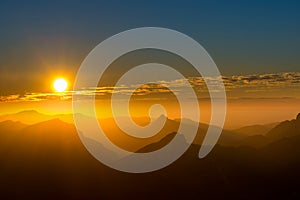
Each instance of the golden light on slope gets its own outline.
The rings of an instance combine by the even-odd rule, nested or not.
[[[64,92],[67,88],[68,84],[66,80],[62,78],[59,78],[55,80],[53,84],[53,86],[56,92]]]

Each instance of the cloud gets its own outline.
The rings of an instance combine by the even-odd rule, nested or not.
[[[300,72],[286,72],[284,73],[260,74],[213,77],[190,77],[186,79],[179,79],[170,81],[160,80],[155,83],[150,83],[142,85],[125,85],[106,87],[82,88],[82,90],[76,91],[72,91],[61,93],[27,93],[23,95],[17,94],[5,96],[0,96],[0,102],[29,101],[58,100],[70,100],[74,94],[83,98],[89,98],[89,96],[95,95],[97,99],[105,98],[109,95],[113,94],[117,94],[120,96],[124,95],[145,96],[152,94],[161,95],[162,97],[172,92],[177,95],[182,95],[189,99],[190,95],[185,88],[189,87],[193,87],[196,92],[203,98],[207,98],[208,93],[207,84],[205,83],[209,83],[211,92],[217,92],[221,90],[223,86],[219,83],[224,83],[225,89],[229,98],[243,98],[243,93],[247,96],[252,95],[272,93],[279,95],[281,93],[288,96],[287,92],[290,91],[295,96],[300,94],[295,92],[300,89]]]
[[[244,75],[227,77],[226,78],[224,82],[226,87],[227,86],[232,86],[235,88],[253,87],[255,86],[276,87],[289,86],[300,83],[300,72],[289,72],[285,73],[267,74],[248,75]]]
[[[23,95],[16,94],[14,95],[0,96],[0,102],[12,102],[29,101],[34,101],[53,100],[68,100],[72,98],[72,93],[70,92],[65,92],[63,93],[27,93]]]

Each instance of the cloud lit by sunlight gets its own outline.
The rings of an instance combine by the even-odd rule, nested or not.
[[[295,92],[300,90],[300,72],[289,72],[285,73],[263,74],[252,75],[222,76],[226,91],[229,99],[250,98],[299,98],[299,93]],[[89,96],[95,94],[96,98],[105,99],[107,95],[111,95],[112,93],[116,93],[120,95],[128,95],[132,94],[138,96],[146,96],[150,94],[157,94],[162,96],[171,92],[165,88],[169,88],[176,92],[176,94],[185,96],[188,98],[189,94],[185,93],[186,81],[179,79],[170,81],[161,80],[154,84],[146,84],[136,89],[137,85],[124,85],[112,87],[104,87],[84,88],[79,91],[67,91],[59,93],[33,93],[17,94],[4,96],[0,96],[0,102],[31,101],[56,100],[70,100],[74,92],[79,95],[84,99],[84,96]],[[203,98],[209,98],[207,91],[205,80],[211,82],[212,86],[216,78],[207,78],[203,79],[202,77],[190,77],[188,80],[198,94]],[[214,92],[218,92],[217,83]]]

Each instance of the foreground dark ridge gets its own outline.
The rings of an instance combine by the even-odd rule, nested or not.
[[[145,174],[130,174],[116,171],[101,164],[90,155],[81,143],[73,126],[56,119],[29,126],[7,121],[0,123],[0,191],[3,198],[47,199],[73,199],[116,198],[150,199],[157,198],[185,198],[189,197],[200,198],[263,199],[276,197],[286,199],[299,198],[300,160],[299,154],[300,150],[300,130],[298,125],[300,120],[298,116],[297,119],[281,123],[272,130],[281,135],[295,129],[297,131],[291,135],[286,135],[271,142],[259,148],[222,146],[217,145],[211,153],[205,158],[200,160],[197,156],[200,146],[195,144],[178,160],[171,165],[159,171]],[[283,124],[287,129],[282,128]]]

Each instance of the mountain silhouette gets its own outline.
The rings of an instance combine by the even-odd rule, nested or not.
[[[15,132],[20,130],[26,127],[26,125],[20,122],[16,122],[9,120],[4,121],[0,122],[0,131],[1,133],[10,132]]]
[[[165,133],[168,132],[168,134],[165,134],[165,137],[158,138],[159,140],[157,141],[144,146],[136,151],[137,152],[144,152],[147,148],[150,152],[151,151],[157,150],[158,147],[161,147],[167,145],[172,138],[174,137],[177,130],[180,125],[186,129],[187,130],[193,130],[193,126],[198,126],[198,129],[197,134],[193,141],[187,141],[187,139],[187,138],[183,136],[182,141],[186,140],[185,142],[186,142],[192,143],[197,145],[201,145],[207,132],[209,125],[202,123],[198,123],[188,119],[181,119],[183,120],[175,119],[176,120],[167,119],[167,121],[165,129]],[[219,130],[222,132],[219,139],[217,143],[223,146],[234,146],[240,141],[246,138],[247,136],[240,133],[236,133],[236,132],[224,129],[223,130]],[[216,127],[217,129],[221,129],[222,128]]]
[[[249,135],[249,136],[238,141],[230,146],[245,146],[257,148],[261,148],[266,146],[271,143],[281,139],[287,138],[295,136],[300,135],[300,120],[299,113],[296,118],[296,119],[291,120],[287,120],[280,123],[275,123],[264,125],[258,125],[243,127],[239,129],[233,131],[240,133],[239,134],[245,133],[243,134]],[[266,134],[265,131],[269,129],[270,129]]]
[[[0,121],[10,120],[13,121],[19,121],[26,124],[32,124],[48,120],[52,119],[51,118],[50,116],[42,114],[34,110],[26,110],[17,113],[4,115],[0,116]]]
[[[145,146],[145,147],[142,148],[135,152],[139,153],[143,153],[152,152],[162,148],[169,143],[170,143],[170,141],[174,138],[177,133],[175,132],[173,133],[171,133],[166,136],[159,141]],[[186,142],[183,136],[182,137],[182,142]]]
[[[270,124],[258,125],[254,125],[242,127],[238,129],[232,130],[235,132],[243,134],[248,136],[261,135],[265,135],[273,128],[280,123],[272,123]]]
[[[198,129],[197,135],[193,143],[200,145],[204,138],[208,128],[208,125],[202,123],[198,124],[198,123],[188,119],[177,119],[173,120],[169,119],[164,116],[161,116],[152,123],[156,124],[155,123],[163,118],[166,118],[166,122],[162,130],[154,136],[152,137],[141,140],[130,136],[125,133],[119,128],[115,122],[114,118],[99,119],[99,122],[105,133],[114,133],[112,134],[108,134],[109,139],[119,146],[129,151],[135,152],[144,147],[153,143],[158,142],[170,133],[177,132],[181,122],[186,129],[189,129],[194,126],[199,126]],[[27,110],[18,113],[0,116],[0,122],[6,120],[14,121],[18,121],[25,124],[34,125],[46,121],[57,119],[67,123],[73,124],[73,114],[50,115],[46,115],[38,112],[34,110]],[[218,143],[224,146],[231,146],[244,139],[248,135],[243,133],[223,129],[221,136]],[[139,125],[144,126],[150,122],[148,117],[137,117],[132,119]],[[89,117],[80,114],[76,114],[79,120],[89,119]],[[123,121],[122,116],[118,120]]]
[[[289,120],[282,122],[275,127],[267,133],[266,137],[267,137],[273,140],[276,140],[288,137],[299,135],[300,123],[300,112],[295,119],[289,121]]]
[[[15,145],[16,143],[15,141],[18,136],[19,131],[26,127],[26,125],[19,122],[14,122],[9,120],[5,120],[7,121],[0,122],[0,156],[10,149],[12,144]]]
[[[26,110],[17,113],[9,114],[0,116],[0,121],[10,120],[13,121],[17,121],[21,122],[25,124],[35,124],[40,122],[47,121],[53,119],[60,119],[65,121],[66,122],[71,122],[72,124],[73,119],[72,114],[51,115],[49,115],[43,114],[34,110]]]
[[[295,120],[284,122],[275,127],[262,138],[267,138],[268,143],[253,148],[246,145],[238,145],[251,137],[252,143],[258,135],[230,140],[238,142],[231,146],[218,143],[207,157],[199,160],[198,153],[201,144],[194,142],[183,156],[169,166],[158,171],[142,174],[132,174],[120,172],[105,166],[94,158],[83,145],[73,124],[69,124],[59,119],[53,119],[29,125],[11,121],[0,122],[0,186],[1,198],[8,199],[118,199],[148,199],[161,198],[234,199],[299,199],[300,159],[299,155],[300,149],[300,130],[298,126],[299,115]],[[140,150],[148,152],[161,147],[171,141],[177,132],[171,132],[159,140],[145,146]],[[273,132],[280,133],[278,137],[273,135],[267,136]],[[229,132],[230,137],[234,137],[235,132]],[[199,130],[207,128],[202,124]],[[291,135],[289,131],[295,131]],[[91,140],[96,145],[100,145]]]

